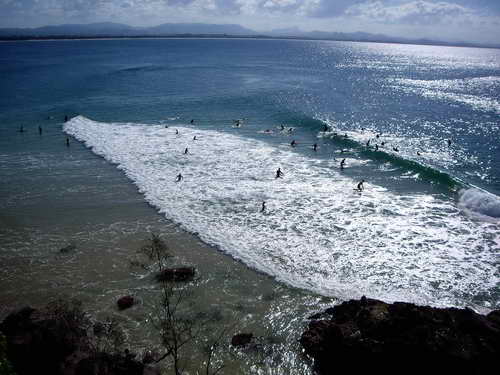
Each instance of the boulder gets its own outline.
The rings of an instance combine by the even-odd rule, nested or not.
[[[238,333],[232,337],[231,344],[236,347],[246,346],[247,345],[251,342],[253,338],[253,334],[251,333]]]
[[[347,371],[356,373],[370,371],[382,371],[387,374],[417,374],[429,373],[476,374],[491,373],[491,369],[497,367],[500,356],[500,325],[498,312],[491,313],[487,316],[480,315],[469,309],[445,308],[441,309],[399,302],[391,304],[372,299],[362,298],[345,302],[331,309],[332,318],[311,321],[307,329],[302,335],[300,342],[308,355],[314,358],[315,368],[319,374],[331,374]]]
[[[118,299],[117,301],[117,305],[119,310],[123,310],[129,308],[133,306],[135,302],[135,300],[133,296],[127,295],[129,296],[124,296]]]
[[[177,268],[170,268],[164,270],[156,276],[157,281],[179,281],[184,282],[193,280],[195,276],[195,267],[179,267]]]

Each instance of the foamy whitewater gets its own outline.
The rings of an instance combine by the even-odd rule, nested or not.
[[[472,190],[462,193],[459,204],[452,199],[423,194],[398,195],[382,187],[366,183],[363,194],[354,190],[358,182],[343,175],[338,168],[338,160],[320,160],[301,155],[284,146],[278,146],[221,132],[182,126],[166,128],[161,125],[121,123],[99,123],[78,115],[64,125],[64,131],[86,144],[96,154],[117,165],[136,185],[147,201],[168,218],[248,265],[293,286],[340,298],[351,298],[366,295],[391,301],[400,300],[440,306],[449,305],[459,306],[474,305],[477,296],[492,293],[499,283],[497,264],[500,241],[498,221],[499,205],[496,197],[492,197],[484,214],[493,216],[487,221],[480,221],[464,213],[463,208],[473,212],[485,202],[484,193]],[[274,179],[278,166],[284,173],[283,179]],[[179,184],[174,181],[179,172],[185,177]],[[265,213],[260,212],[263,200],[267,206]]]

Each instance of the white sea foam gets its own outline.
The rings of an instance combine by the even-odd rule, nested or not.
[[[79,116],[65,124],[64,130],[83,142],[97,154],[116,164],[136,185],[147,201],[168,217],[243,262],[282,281],[295,286],[342,298],[358,297],[363,294],[388,300],[403,300],[436,305],[469,305],[479,293],[490,293],[498,284],[499,226],[494,223],[475,221],[464,215],[453,202],[428,195],[397,195],[379,186],[368,185],[362,195],[354,191],[356,182],[338,173],[337,163],[300,156],[286,147],[277,147],[258,141],[224,133],[178,126],[179,134],[160,125],[99,123]],[[284,179],[275,179],[275,171],[279,166],[285,174]],[[260,213],[261,201],[267,201],[267,212]],[[182,173],[184,180],[178,184],[174,182],[177,173]],[[182,154],[187,146],[190,154]]]
[[[480,217],[484,219],[500,222],[500,197],[494,195],[474,188],[460,191],[459,205],[472,214]]]

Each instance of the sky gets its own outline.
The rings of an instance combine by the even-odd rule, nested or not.
[[[411,38],[428,38],[436,40],[484,42],[500,44],[500,0],[447,0],[443,1],[431,0],[0,0],[0,27],[33,27],[71,23],[114,22],[128,24],[134,26],[153,26],[164,23],[195,23],[238,24],[260,32],[286,28],[298,28],[305,31],[319,30],[324,31],[351,32],[359,31]]]

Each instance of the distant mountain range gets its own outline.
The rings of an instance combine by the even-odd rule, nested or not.
[[[82,38],[98,38],[111,37],[116,38],[131,37],[167,37],[171,36],[188,37],[208,37],[212,36],[225,37],[297,38],[302,39],[378,42],[413,44],[459,46],[482,47],[500,48],[500,44],[485,44],[466,42],[450,42],[426,39],[412,39],[360,32],[349,33],[316,31],[305,32],[296,27],[274,30],[267,32],[258,32],[236,24],[173,23],[167,23],[151,27],[135,27],[124,24],[106,22],[104,23],[78,24],[67,24],[34,28],[0,28],[0,40],[4,40]]]

